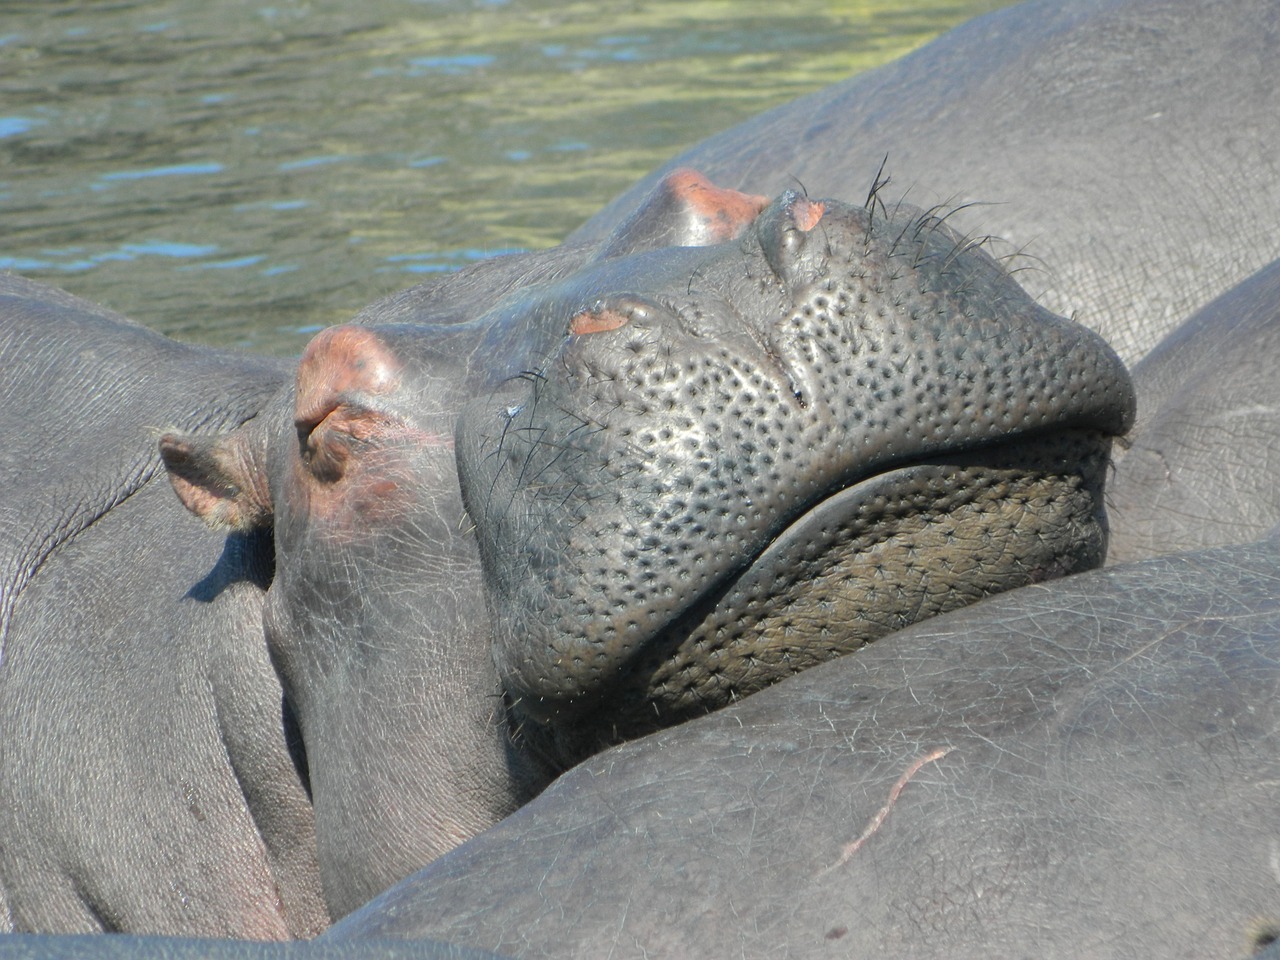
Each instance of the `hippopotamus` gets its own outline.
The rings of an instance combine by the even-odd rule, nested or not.
[[[121,554],[145,590],[88,612],[110,627],[106,664],[200,637],[195,666],[151,658],[135,687],[178,691],[164,724],[217,759],[180,759],[225,791],[221,807],[116,715],[130,674],[116,666],[109,704],[79,681],[89,719],[50,701],[43,717],[113,760],[115,779],[165,778],[168,821],[137,799],[125,813],[153,829],[144,846],[204,850],[199,879],[135,890],[141,856],[112,876],[106,846],[68,810],[45,823],[9,802],[1,808],[58,852],[72,917],[40,929],[147,929],[265,936],[311,930],[542,790],[541,796],[338,924],[314,949],[380,956],[384,937],[407,937],[404,956],[436,956],[427,935],[519,955],[886,953],[912,956],[1138,954],[1246,956],[1276,939],[1274,540],[1164,558],[1162,503],[1192,504],[1179,545],[1239,544],[1265,529],[1275,386],[1265,374],[1276,303],[1264,275],[1204,306],[1276,256],[1265,233],[1218,212],[1241,190],[1264,216],[1274,200],[1266,150],[1214,131],[1273,131],[1256,82],[1274,45],[1261,5],[1029,4],[979,21],[903,61],[718,141],[725,166],[704,165],[741,194],[713,194],[710,216],[676,166],[655,193],[701,213],[669,229],[668,201],[622,199],[557,250],[489,264],[372,305],[353,325],[320,335],[295,367],[159,346],[148,365],[144,332],[48,293],[27,297],[75,312],[171,391],[136,420],[154,429],[181,502],[223,533],[202,535],[159,482],[159,462],[111,464],[105,489],[135,485],[78,517],[23,507],[57,534],[23,571],[62,579],[14,596],[10,626],[62,583],[102,590],[85,572]],[[911,563],[869,564],[869,580],[844,575],[864,559],[854,514],[941,516],[929,468],[944,460],[959,473],[988,471],[991,490],[1042,470],[1051,487],[1012,497],[1021,519],[1061,508],[1075,533],[1027,530],[1048,552],[1011,558],[1023,580],[942,552],[943,595],[915,569],[948,535],[900,551]],[[859,232],[895,270],[867,275],[934,302],[960,327],[981,318],[961,353],[1013,363],[982,376],[1004,408],[953,407],[968,376],[944,350],[947,322],[895,323],[892,310],[837,348],[842,304],[810,272],[846,252]],[[1072,576],[1103,559],[1096,451],[1129,424],[1125,380],[1099,343],[1031,303],[976,247],[986,233],[1040,257],[1038,298],[1107,331],[1137,365],[1138,419],[1114,466],[1113,552],[1139,563]],[[967,153],[957,133],[985,115],[986,180],[926,182],[916,156]],[[1179,68],[1213,55],[1211,91],[1174,99],[1157,70],[1173,53]],[[872,636],[858,634],[835,582],[869,598],[903,598]],[[118,949],[184,957],[210,948],[196,942],[124,940]],[[211,842],[210,811],[235,808],[234,856]],[[867,460],[822,438],[840,405]],[[669,538],[682,531],[701,572],[673,578]],[[905,211],[891,190],[940,190],[943,208]],[[1213,470],[1238,426],[1264,444],[1234,449],[1229,485]],[[0,951],[81,951],[85,941],[11,939]],[[1226,175],[1192,163],[1196,117]],[[1204,419],[1187,418],[1237,376],[1241,392]],[[259,881],[220,896],[219,872],[228,862]],[[1021,525],[987,516],[983,544],[998,545]],[[1115,157],[1113,194],[1078,189]],[[1068,193],[1097,216],[1050,220]],[[684,498],[654,484],[653,463],[692,489]],[[790,638],[830,636],[845,638],[819,655]],[[772,329],[744,304],[782,303]],[[302,868],[265,903],[260,892],[293,864]],[[818,198],[853,195],[852,182],[871,190],[861,207]],[[897,346],[895,363],[840,365]],[[1162,334],[1201,306],[1201,314],[1154,353]],[[976,565],[997,581],[964,598]],[[1046,192],[1016,197],[1018,168]],[[1080,135],[1089,100],[1107,125]],[[1201,358],[1224,325],[1234,346]],[[61,448],[92,451],[99,426]],[[227,955],[265,956],[272,948],[233,945]],[[731,429],[777,417],[784,430]],[[151,549],[119,550],[141,528]],[[107,365],[98,383],[131,385]],[[947,282],[915,282],[931,264]],[[933,378],[892,380],[928,365]],[[765,209],[755,194],[786,190]]]
[[[602,747],[705,712],[921,618],[1003,590],[1098,566],[1106,546],[1102,491],[1110,440],[1129,428],[1134,400],[1124,365],[1097,335],[1038,306],[981,249],[970,249],[933,214],[786,194],[767,205],[734,193],[737,240],[622,252],[614,242],[568,277],[522,288],[466,322],[337,326],[316,336],[293,369],[180,345],[14,279],[6,281],[7,435],[21,436],[5,482],[16,505],[3,665],[5,770],[0,867],[9,922],[18,930],[105,930],[270,937],[307,935],[513,811],[560,771]],[[24,425],[60,421],[87,394],[95,408],[51,445]],[[78,466],[62,489],[37,482],[50,467],[35,444]],[[702,181],[680,177],[677,192],[706,194]],[[102,789],[107,769],[128,791]]]
[[[389,938],[440,938],[526,958],[614,955],[979,957],[1016,956],[1280,957],[1280,589],[1280,498],[1271,482],[1279,443],[1280,260],[1196,312],[1133,370],[1139,415],[1117,451],[1107,487],[1111,550],[1122,555],[1105,568],[1002,593],[887,635],[853,655],[822,664],[716,713],[598,754],[573,768],[521,811],[339,921],[322,939],[359,945]]]

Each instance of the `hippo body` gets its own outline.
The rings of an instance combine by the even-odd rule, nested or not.
[[[29,363],[30,310],[80,314],[64,321],[150,362],[96,366],[55,330],[40,333],[71,359],[60,371],[26,366],[7,410],[6,436],[30,437],[29,404],[59,422],[91,375],[107,425],[4,461],[7,531],[0,711],[0,923],[22,930],[130,930],[272,936],[309,932],[518,807],[568,764],[646,726],[645,703],[673,722],[787,675],[804,645],[772,642],[845,622],[844,593],[812,594],[805,581],[860,582],[841,564],[864,554],[842,492],[865,482],[856,459],[813,439],[834,407],[873,412],[881,432],[839,424],[916,492],[871,491],[863,506],[938,503],[940,466],[1028,475],[1028,461],[974,464],[975,447],[947,448],[946,426],[1004,437],[1086,427],[1098,436],[1058,453],[1077,492],[1066,559],[1013,557],[1021,573],[972,590],[962,560],[942,602],[889,564],[891,593],[931,613],[1101,561],[1094,463],[1105,435],[1124,428],[1127,387],[1106,355],[999,284],[953,223],[1039,256],[1040,299],[1110,332],[1134,359],[1189,313],[1280,254],[1264,225],[1275,206],[1274,111],[1256,109],[1275,43],[1269,7],[1236,4],[1033,3],[978,21],[902,61],[712,140],[696,158],[723,179],[755,191],[805,187],[767,210],[738,194],[724,230],[702,213],[681,173],[619,200],[557,250],[492,262],[385,299],[311,345],[297,368],[157,343],[138,327],[47,288],[17,288],[10,370]],[[774,687],[728,712],[600,754],[506,824],[469,842],[334,930],[333,939],[437,934],[514,953],[848,954],[854,943],[921,956],[1043,954],[1242,956],[1274,935],[1274,543],[1031,586],[905,633],[913,616],[894,610],[870,649]],[[731,487],[785,445],[746,430],[684,475],[725,525],[695,529],[677,496],[650,512],[644,465],[681,466],[673,450],[708,450],[673,359],[697,358],[713,403],[763,425],[784,416],[813,477],[793,486]],[[1141,433],[1116,474],[1135,486],[1114,539],[1137,557],[1161,551],[1159,497],[1142,500]],[[670,530],[713,541],[709,595],[664,580],[657,556]],[[821,287],[873,247],[874,223],[893,232],[866,297]],[[134,693],[105,693],[73,668],[77,643]],[[541,884],[498,898],[527,837]],[[953,409],[948,386],[979,380],[994,407]],[[41,484],[67,461],[91,467],[58,493],[42,507]],[[137,940],[118,949],[199,957],[200,942]],[[876,173],[887,152],[897,194],[944,208],[905,215]],[[158,483],[155,434],[181,502],[219,530],[204,532]],[[111,790],[118,779],[159,785],[126,811]],[[1271,350],[1264,326],[1242,327],[1242,356]],[[865,193],[867,219],[813,197]],[[1012,514],[1030,517],[1061,496],[1031,490]],[[61,662],[66,696],[42,704],[40,689]],[[1162,67],[1214,86],[1183,98]],[[128,571],[128,592],[102,586],[107,559]],[[1184,443],[1186,477],[1217,454]],[[921,862],[931,867],[916,912],[893,894],[918,890]],[[1144,941],[1132,950],[1119,915],[1140,917]],[[65,584],[77,584],[79,631],[69,629]],[[193,637],[199,657],[152,666]],[[66,805],[47,816],[26,804],[41,791]],[[0,956],[23,956],[33,940],[0,938]],[[167,388],[157,400],[137,386],[139,368]],[[967,342],[1001,361],[966,368]],[[1170,784],[1203,802],[1197,810],[1151,785]],[[1251,540],[1256,522],[1202,542]],[[307,950],[230,945],[248,957]],[[616,732],[603,703],[622,690]],[[53,938],[49,950],[79,951],[84,941]],[[905,277],[909,298],[877,299]],[[855,358],[844,383],[823,371]],[[918,510],[947,541],[939,510]],[[546,669],[586,663],[539,686]],[[582,457],[601,454],[598,488]],[[593,559],[562,544],[604,544]],[[628,648],[633,630],[660,643]],[[918,294],[945,309],[911,309]]]
[[[606,207],[571,236],[571,242],[597,238],[630,212],[664,170],[692,165],[723,186],[769,194],[799,184],[816,195],[855,196],[884,162],[896,192],[917,206],[961,207],[947,221],[963,233],[1000,238],[996,253],[1028,254],[1013,262],[1020,283],[1045,306],[1101,331],[1127,362],[1134,362],[1195,311],[1280,255],[1280,236],[1269,226],[1280,219],[1280,119],[1273,107],[1274,65],[1280,52],[1275,5],[1266,0],[1033,0],[974,19],[897,61],[787,104],[694,146]]]

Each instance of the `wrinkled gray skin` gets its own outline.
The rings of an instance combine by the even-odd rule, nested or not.
[[[1193,312],[1280,255],[1280,153],[1280,114],[1274,108],[1275,64],[1280,52],[1276,6],[1269,0],[1035,0],[970,21],[909,56],[766,113],[690,149],[602,210],[569,239],[597,239],[632,209],[662,171],[692,165],[723,186],[770,194],[800,184],[814,195],[852,196],[886,156],[896,190],[921,207],[975,203],[947,220],[962,232],[1001,238],[993,252],[1026,252],[1016,278],[1044,306],[1101,331],[1127,362],[1134,362]]]
[[[1271,264],[1191,317],[1136,366],[1132,373],[1139,398],[1139,420],[1129,440],[1116,447],[1117,468],[1107,485],[1108,512],[1113,527],[1107,562],[1114,563],[1173,552],[1250,541],[1280,523],[1280,376],[1276,373],[1280,351],[1280,262]]]
[[[725,714],[599,756],[502,827],[443,859],[376,907],[352,916],[333,936],[406,935],[430,928],[461,942],[535,952],[635,955],[669,942],[698,955],[846,955],[875,931],[889,938],[869,955],[989,955],[1244,956],[1276,923],[1275,679],[1274,544],[1114,570],[984,601],[948,632],[946,619],[881,640],[856,656],[787,682]],[[1173,9],[1126,3],[1141,28],[1118,33],[1105,4],[1019,9],[978,22],[865,82],[878,84],[914,70],[913,107],[875,86],[870,101],[892,128],[857,166],[855,184],[889,151],[898,187],[920,188],[925,178],[888,139],[894,134],[961,167],[965,115],[994,116],[983,189],[938,187],[944,199],[1005,199],[1018,190],[1019,157],[1052,201],[1043,208],[1018,200],[1051,277],[1128,316],[1139,355],[1157,336],[1133,318],[1141,312],[1163,329],[1275,255],[1255,229],[1274,199],[1269,157],[1239,130],[1273,130],[1274,115],[1237,119],[1255,107],[1263,67],[1221,71],[1224,48],[1238,65],[1275,42],[1254,14],[1204,4]],[[366,320],[465,320],[475,297],[569,274],[599,251],[633,254],[647,246],[643,215],[607,238],[490,266],[446,284],[407,292],[365,311]],[[1161,65],[1199,83],[1233,87],[1173,100],[1178,110],[1144,113],[1142,90]],[[1189,477],[1220,455],[1175,433],[1151,447]],[[819,151],[840,124],[827,124],[801,143],[754,133],[736,163],[777,149]],[[1134,554],[1158,549],[1159,512],[1142,516],[1140,488],[1125,522],[1139,529]],[[1134,117],[1183,117],[1208,100],[1197,136],[1166,137],[1170,124],[1141,125]],[[1107,98],[1082,130],[1066,93]],[[775,177],[798,173],[816,196],[824,173],[761,159]],[[164,956],[201,956],[204,944],[137,943]],[[1109,64],[1137,64],[1114,84],[1097,84],[1096,54]],[[597,744],[555,735],[540,746],[552,756]],[[1038,88],[1028,75],[1056,93],[1054,108],[1020,110]],[[1231,487],[1239,514],[1254,515],[1245,491],[1270,489],[1248,479]],[[1116,158],[1113,190],[1079,190]],[[1179,13],[1205,17],[1170,52]],[[1112,482],[1121,487],[1144,442],[1140,432]],[[1265,467],[1266,452],[1231,447],[1247,470]],[[380,738],[333,752],[340,762],[381,748]],[[543,702],[526,717],[526,728],[562,714]],[[825,901],[796,891],[824,888],[840,916],[818,916]],[[22,956],[32,941],[0,939],[0,955]],[[487,858],[482,853],[516,827],[528,831]],[[754,737],[734,740],[737,721],[766,724]],[[1245,530],[1234,521],[1203,542],[1222,542]],[[328,728],[354,737],[354,710]],[[1071,177],[1045,175],[1075,155]],[[860,694],[841,671],[874,683]],[[506,883],[540,876],[508,898]],[[1075,34],[1055,32],[1064,20],[1080,19]],[[1144,424],[1160,418],[1160,408],[1143,405]],[[834,687],[829,703],[815,699],[821,683]],[[526,840],[538,855],[519,868]],[[430,376],[432,360],[418,353],[414,362]],[[1048,250],[1059,232],[1076,242]],[[500,634],[506,601],[493,604]],[[1166,863],[1136,875],[1133,863]],[[503,349],[533,348],[518,336]],[[1222,40],[1239,23],[1242,40]],[[929,646],[947,644],[929,663]]]
[[[536,315],[538,373],[508,380],[464,409],[458,431],[459,478],[484,563],[499,680],[526,742],[567,766],[602,745],[693,717],[916,620],[1017,585],[1095,566],[1102,546],[1098,491],[1105,438],[1126,425],[1128,388],[1112,355],[1091,335],[1034,307],[981,251],[959,252],[957,237],[917,211],[854,207],[786,195],[762,213],[739,243],[607,261],[554,289]],[[530,334],[522,322],[496,324],[487,355],[511,356]],[[624,324],[615,331],[565,337],[584,318]]]
[[[22,280],[5,279],[5,435],[16,438],[3,483],[13,531],[0,685],[2,915],[19,931],[117,930],[272,938],[308,934],[513,811],[558,771],[607,744],[713,708],[915,620],[1003,590],[1099,565],[1105,541],[1101,488],[1111,438],[1128,428],[1134,399],[1123,366],[1097,335],[1036,307],[989,257],[919,210],[852,207],[787,194],[768,207],[734,195],[736,241],[639,251],[623,229],[571,278],[514,293],[480,318],[441,325],[343,326],[318,334],[289,376],[277,365],[179,345]],[[221,532],[183,517],[147,448],[158,442],[177,499]]]
[[[325,937],[439,936],[523,957],[1116,957],[1227,958],[1248,956],[1255,939],[1280,932],[1280,542],[1273,540],[1112,568],[1001,595],[888,636],[851,657],[818,667],[710,717],[610,751],[583,763],[511,818],[343,920]]]

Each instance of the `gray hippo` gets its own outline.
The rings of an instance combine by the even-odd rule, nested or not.
[[[922,618],[994,593],[1098,566],[1105,551],[1102,487],[1111,439],[1129,428],[1134,401],[1125,369],[1100,337],[1035,305],[992,259],[929,214],[908,207],[853,206],[786,193],[766,208],[743,196],[729,242],[644,249],[612,242],[567,278],[521,286],[478,318],[334,327],[314,338],[289,376],[278,365],[180,345],[20,280],[5,279],[5,391],[7,568],[0,724],[5,776],[0,785],[0,870],[6,919],[18,931],[108,930],[274,938],[307,935],[513,811],[558,772],[604,746],[700,714]],[[155,435],[175,498],[151,449]]]
[[[558,783],[500,830],[464,845],[387,898],[353,915],[329,936],[415,936],[431,929],[456,941],[500,947],[513,953],[855,954],[854,943],[883,955],[1139,955],[1242,956],[1274,939],[1274,550],[1269,544],[1181,559],[1156,561],[1017,591],[971,608],[970,618],[948,627],[948,619],[889,635],[865,650],[814,673],[790,679],[722,714],[601,754]],[[434,340],[420,330],[351,328],[326,336],[298,372],[298,383],[325,383],[324,370],[363,396],[355,409],[323,399],[297,406],[298,396],[323,394],[285,386],[235,439],[216,442],[169,434],[166,454],[186,500],[209,519],[240,528],[203,568],[221,570],[211,581],[211,610],[235,596],[260,603],[266,569],[292,578],[278,596],[303,597],[315,582],[304,565],[327,566],[323,551],[311,557],[315,515],[344,537],[363,528],[342,525],[346,498],[307,497],[307,517],[279,515],[278,490],[297,491],[299,476],[333,474],[341,481],[353,460],[388,440],[417,444],[415,456],[430,458],[446,446],[447,431],[432,426],[410,436],[381,418],[397,412],[375,387],[406,355],[419,384],[449,382],[461,358],[494,359],[514,380],[483,385],[467,408],[455,450],[469,479],[467,505],[474,520],[490,511],[495,525],[477,524],[477,555],[501,595],[469,608],[447,606],[445,621],[486,624],[492,615],[502,681],[517,694],[499,708],[464,718],[490,753],[470,754],[459,770],[496,753],[528,763],[523,790],[531,792],[562,764],[602,745],[616,735],[601,728],[597,689],[571,679],[568,697],[539,682],[543,667],[533,666],[533,680],[521,675],[521,638],[552,636],[575,612],[603,602],[608,615],[610,596],[583,596],[580,559],[556,554],[563,547],[543,529],[584,514],[583,478],[563,469],[562,455],[595,448],[599,419],[562,402],[573,370],[580,385],[595,387],[593,408],[631,412],[624,398],[604,393],[609,376],[582,375],[583,365],[600,348],[606,360],[597,360],[601,372],[617,370],[624,357],[590,344],[639,330],[630,350],[664,341],[654,330],[679,329],[681,346],[698,342],[698,332],[718,334],[715,313],[683,312],[696,278],[688,276],[684,301],[656,304],[638,301],[633,284],[615,280],[642,275],[669,292],[675,253],[646,247],[646,214],[609,211],[558,253],[525,259],[516,271],[500,265],[406,293],[367,310],[363,319],[438,325]],[[865,89],[883,112],[902,104],[887,96],[893,76],[914,77],[911,89],[926,104],[933,97],[972,119],[982,102],[965,105],[954,98],[974,88],[959,86],[956,77],[1004,77],[1006,95],[987,102],[987,117],[1005,117],[1023,96],[1033,101],[1027,74],[1059,77],[1046,84],[1061,95],[1096,96],[1094,115],[1126,121],[1103,126],[1091,144],[1069,122],[1056,134],[1058,153],[1080,147],[1080,172],[1099,169],[1088,162],[1095,153],[1129,151],[1134,162],[1162,151],[1176,153],[1193,131],[1163,119],[1185,117],[1181,110],[1155,115],[1150,98],[1168,95],[1159,73],[1124,73],[1124,86],[1078,82],[1082,48],[1095,65],[1158,63],[1177,50],[1184,65],[1216,51],[1215,68],[1228,49],[1236,64],[1274,46],[1273,33],[1261,28],[1270,13],[1260,7],[1231,7],[1229,16],[1214,5],[1080,4],[1014,10],[976,23],[886,70],[867,75]],[[1061,225],[1072,240],[1060,255],[1096,246],[1091,269],[1057,266],[1059,252],[1044,256],[1057,230],[1038,221],[1033,203],[1019,206],[1045,262],[1045,275],[1070,294],[1135,263],[1140,266],[1142,301],[1137,309],[1125,307],[1132,282],[1100,286],[1091,300],[1065,301],[1091,323],[1109,314],[1111,304],[1137,329],[1142,316],[1158,316],[1161,330],[1276,255],[1266,252],[1270,238],[1223,214],[1238,230],[1213,233],[1212,211],[1195,206],[1198,187],[1213,193],[1223,184],[1256,195],[1261,209],[1273,200],[1274,177],[1262,182],[1271,155],[1247,139],[1214,159],[1229,171],[1219,182],[1204,165],[1168,163],[1158,181],[1136,165],[1114,181],[1123,186],[1105,197],[1103,216]],[[371,818],[393,821],[417,784],[409,767],[381,768],[385,736],[360,743],[350,729],[362,707],[378,707],[367,683],[395,676],[394,649],[377,625],[401,621],[416,601],[399,597],[386,614],[380,604],[365,604],[352,616],[346,605],[330,603],[331,630],[309,613],[307,623],[286,622],[272,651],[287,688],[337,689],[339,702],[314,697],[306,711],[277,690],[266,698],[281,712],[288,705],[284,745],[265,752],[292,761],[293,772],[283,779],[311,787],[319,821],[324,804],[346,807],[359,820],[366,785],[382,805]],[[749,621],[743,634],[717,604],[694,604],[715,658],[709,667],[696,656],[709,646],[695,644],[693,656],[669,642],[666,661],[629,662],[630,672],[591,662],[577,636],[556,647],[557,637],[536,652],[554,666],[579,659],[592,683],[603,674],[650,675],[659,682],[623,687],[620,737],[645,730],[637,704],[653,695],[666,720],[728,701],[792,668],[790,648],[774,662],[750,640],[795,634],[798,627],[844,621],[831,617],[829,600],[812,597],[794,580],[782,603],[771,603],[766,577],[787,571],[767,550],[733,584],[745,599]],[[628,556],[604,544],[599,569],[635,575],[630,589],[649,591],[636,632],[686,600],[686,586],[665,597],[660,567],[640,549]],[[1239,126],[1265,138],[1276,119],[1264,110],[1253,78],[1264,76],[1268,58],[1256,70],[1214,71],[1212,83],[1237,85],[1227,96],[1176,98],[1211,101],[1219,117],[1249,115]],[[1052,145],[1054,109],[1022,116],[1026,141],[1018,142],[1016,124],[994,140],[1008,163],[1047,171],[1045,156],[1022,148],[1038,141]],[[791,228],[782,230],[810,254],[833,210],[802,195],[777,205],[764,223],[776,223],[781,209]],[[1216,457],[1214,449],[1183,441],[1176,433],[1144,448],[1141,431],[1121,459],[1113,485],[1124,484],[1128,464],[1180,450],[1189,469]],[[787,562],[812,563],[804,549],[819,555],[855,541],[843,530],[800,524],[798,538],[779,537]],[[902,144],[920,142],[920,121],[911,114],[871,152],[890,152],[898,183],[915,191],[924,185],[906,157],[898,167]],[[508,899],[506,875],[521,847],[506,839],[527,829],[539,882]],[[865,185],[877,163],[865,167],[852,151],[823,154],[832,177],[845,178],[828,192],[849,195],[850,176]],[[388,487],[366,483],[357,513],[381,523],[404,491],[402,477]],[[372,879],[392,850],[349,847],[352,882],[343,896]],[[507,298],[484,322],[496,334],[477,337],[468,303],[495,281]],[[283,550],[268,564],[261,533],[252,532],[271,508],[279,539],[282,527],[292,527],[294,553]],[[126,941],[121,949],[155,950],[158,956],[224,949],[173,941]],[[794,186],[793,174],[817,195],[822,170],[805,173],[788,161],[760,168]],[[235,471],[259,455],[274,463],[264,487],[237,484]],[[821,150],[824,134],[840,135],[837,110],[823,122],[806,120],[805,152]],[[84,942],[9,940],[0,951],[78,951]],[[1179,262],[1181,226],[1218,244]],[[609,623],[606,615],[605,638],[628,654],[630,619]],[[517,305],[537,303],[535,311],[564,323],[555,341]],[[1255,382],[1252,420],[1267,428],[1268,381]],[[746,337],[746,345],[770,361],[794,361],[766,338]],[[318,769],[339,770],[349,760],[361,782],[323,785]],[[805,378],[786,377],[796,408],[813,409]],[[174,558],[142,558],[157,584],[169,580]],[[1150,243],[1131,240],[1107,254],[1109,240],[1140,222]],[[890,220],[894,206],[883,185],[864,209]],[[1143,518],[1140,482],[1131,519],[1136,530],[1159,528],[1158,514]],[[1080,180],[1045,178],[1046,197],[1080,191]],[[437,591],[452,603],[475,583],[457,575]],[[740,165],[787,138],[758,137],[751,149],[736,154]],[[651,389],[686,355],[673,344],[666,367],[650,367]],[[179,789],[172,803],[193,820],[206,809]],[[376,719],[376,730],[408,740],[402,731],[423,726],[391,727],[404,714]],[[202,903],[181,891],[189,917],[219,904],[215,891]],[[326,634],[317,649],[290,649],[290,637]],[[1231,488],[1240,494],[1240,513],[1253,517],[1246,490],[1267,491],[1262,483]],[[981,199],[1001,199],[1001,177],[981,182]],[[283,603],[283,607],[322,610],[333,594],[313,589],[315,605]],[[737,242],[760,243],[760,256],[770,262],[758,223]],[[346,939],[341,945],[358,957],[383,947]],[[523,557],[504,553],[503,546],[533,533]],[[362,366],[351,361],[357,346],[372,347],[375,363]],[[948,216],[948,223],[1006,207],[968,208]],[[1031,571],[1029,580],[1068,570],[1061,561]],[[1218,529],[1212,542],[1231,542],[1251,531]],[[1148,533],[1134,537],[1135,556],[1157,546]],[[1143,137],[1107,141],[1106,130],[1146,131]],[[1160,334],[1143,334],[1128,353],[1143,354]],[[802,615],[786,624],[772,607],[797,606]],[[521,368],[519,357],[556,358],[550,366]],[[773,385],[770,401],[787,402],[781,378],[761,381]],[[641,517],[653,526],[672,519],[662,508]],[[842,670],[871,685],[861,699]],[[953,240],[956,259],[973,259],[962,237]],[[425,636],[442,632],[432,615],[421,617]],[[355,653],[333,652],[343,636],[355,638]],[[716,774],[736,750],[745,765]],[[573,442],[554,445],[542,441],[558,429]],[[768,365],[775,377],[798,369],[786,362]],[[675,429],[639,443],[687,438]],[[740,722],[751,732],[739,740],[724,731]],[[833,100],[841,109],[858,109],[856,95]],[[1123,89],[1116,113],[1097,109]],[[1142,921],[1136,930],[1121,927],[1116,918],[1132,916]],[[644,785],[650,761],[659,767],[658,782]],[[163,426],[192,429],[176,412]],[[344,825],[328,843],[351,844]],[[1265,463],[1266,448],[1236,471]],[[1159,408],[1142,403],[1141,416],[1159,419]],[[595,297],[584,309],[580,293],[593,284]],[[1090,38],[1071,58],[1071,37]],[[750,543],[759,531],[748,528],[734,542]],[[534,294],[519,294],[525,283],[545,283]],[[1057,621],[1073,624],[1077,634],[1060,634]],[[814,896],[833,897],[826,916]],[[790,828],[792,820],[813,831],[802,837]],[[467,661],[468,651],[449,647],[450,656]],[[515,717],[507,731],[490,718]],[[729,178],[748,190],[773,188]],[[1215,857],[1231,859],[1231,869],[1217,869]],[[486,442],[508,456],[485,456]],[[937,701],[922,706],[903,691]],[[962,674],[955,666],[967,661],[976,675]],[[1213,389],[1211,366],[1199,383]],[[1188,799],[1168,798],[1168,791],[1188,791]],[[973,643],[968,661],[952,660]],[[968,193],[947,194],[954,203],[969,199]],[[282,457],[295,457],[299,465],[285,469]],[[909,245],[920,237],[911,231],[901,233]],[[1028,235],[1008,230],[1015,245]],[[731,589],[723,593],[730,603],[741,602]],[[730,292],[746,292],[740,276]],[[916,795],[923,808],[907,814]],[[883,415],[884,394],[872,404]],[[439,727],[439,743],[454,735]],[[1112,531],[1119,544],[1128,527]],[[361,548],[380,549],[365,536]],[[1143,115],[1154,121],[1146,128],[1137,123]]]
[[[1280,494],[1273,481],[1280,444],[1280,261],[1265,268],[1193,315],[1132,371],[1141,413],[1119,447],[1107,489],[1112,552],[1141,560],[1005,593],[885,636],[857,654],[822,665],[713,715],[597,755],[570,771],[517,814],[340,921],[322,939],[357,945],[387,937],[444,938],[524,957],[667,956],[1084,957],[1280,958]]]

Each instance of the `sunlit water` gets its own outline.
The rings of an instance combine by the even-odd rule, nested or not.
[[[282,353],[297,351],[316,328],[344,320],[376,297],[483,256],[554,244],[611,197],[685,145],[786,100],[902,54],[963,19],[1002,5],[1001,0],[872,0],[840,2],[728,0],[552,2],[548,0],[169,0],[98,2],[40,2],[0,4],[0,266],[62,286],[180,338]]]

